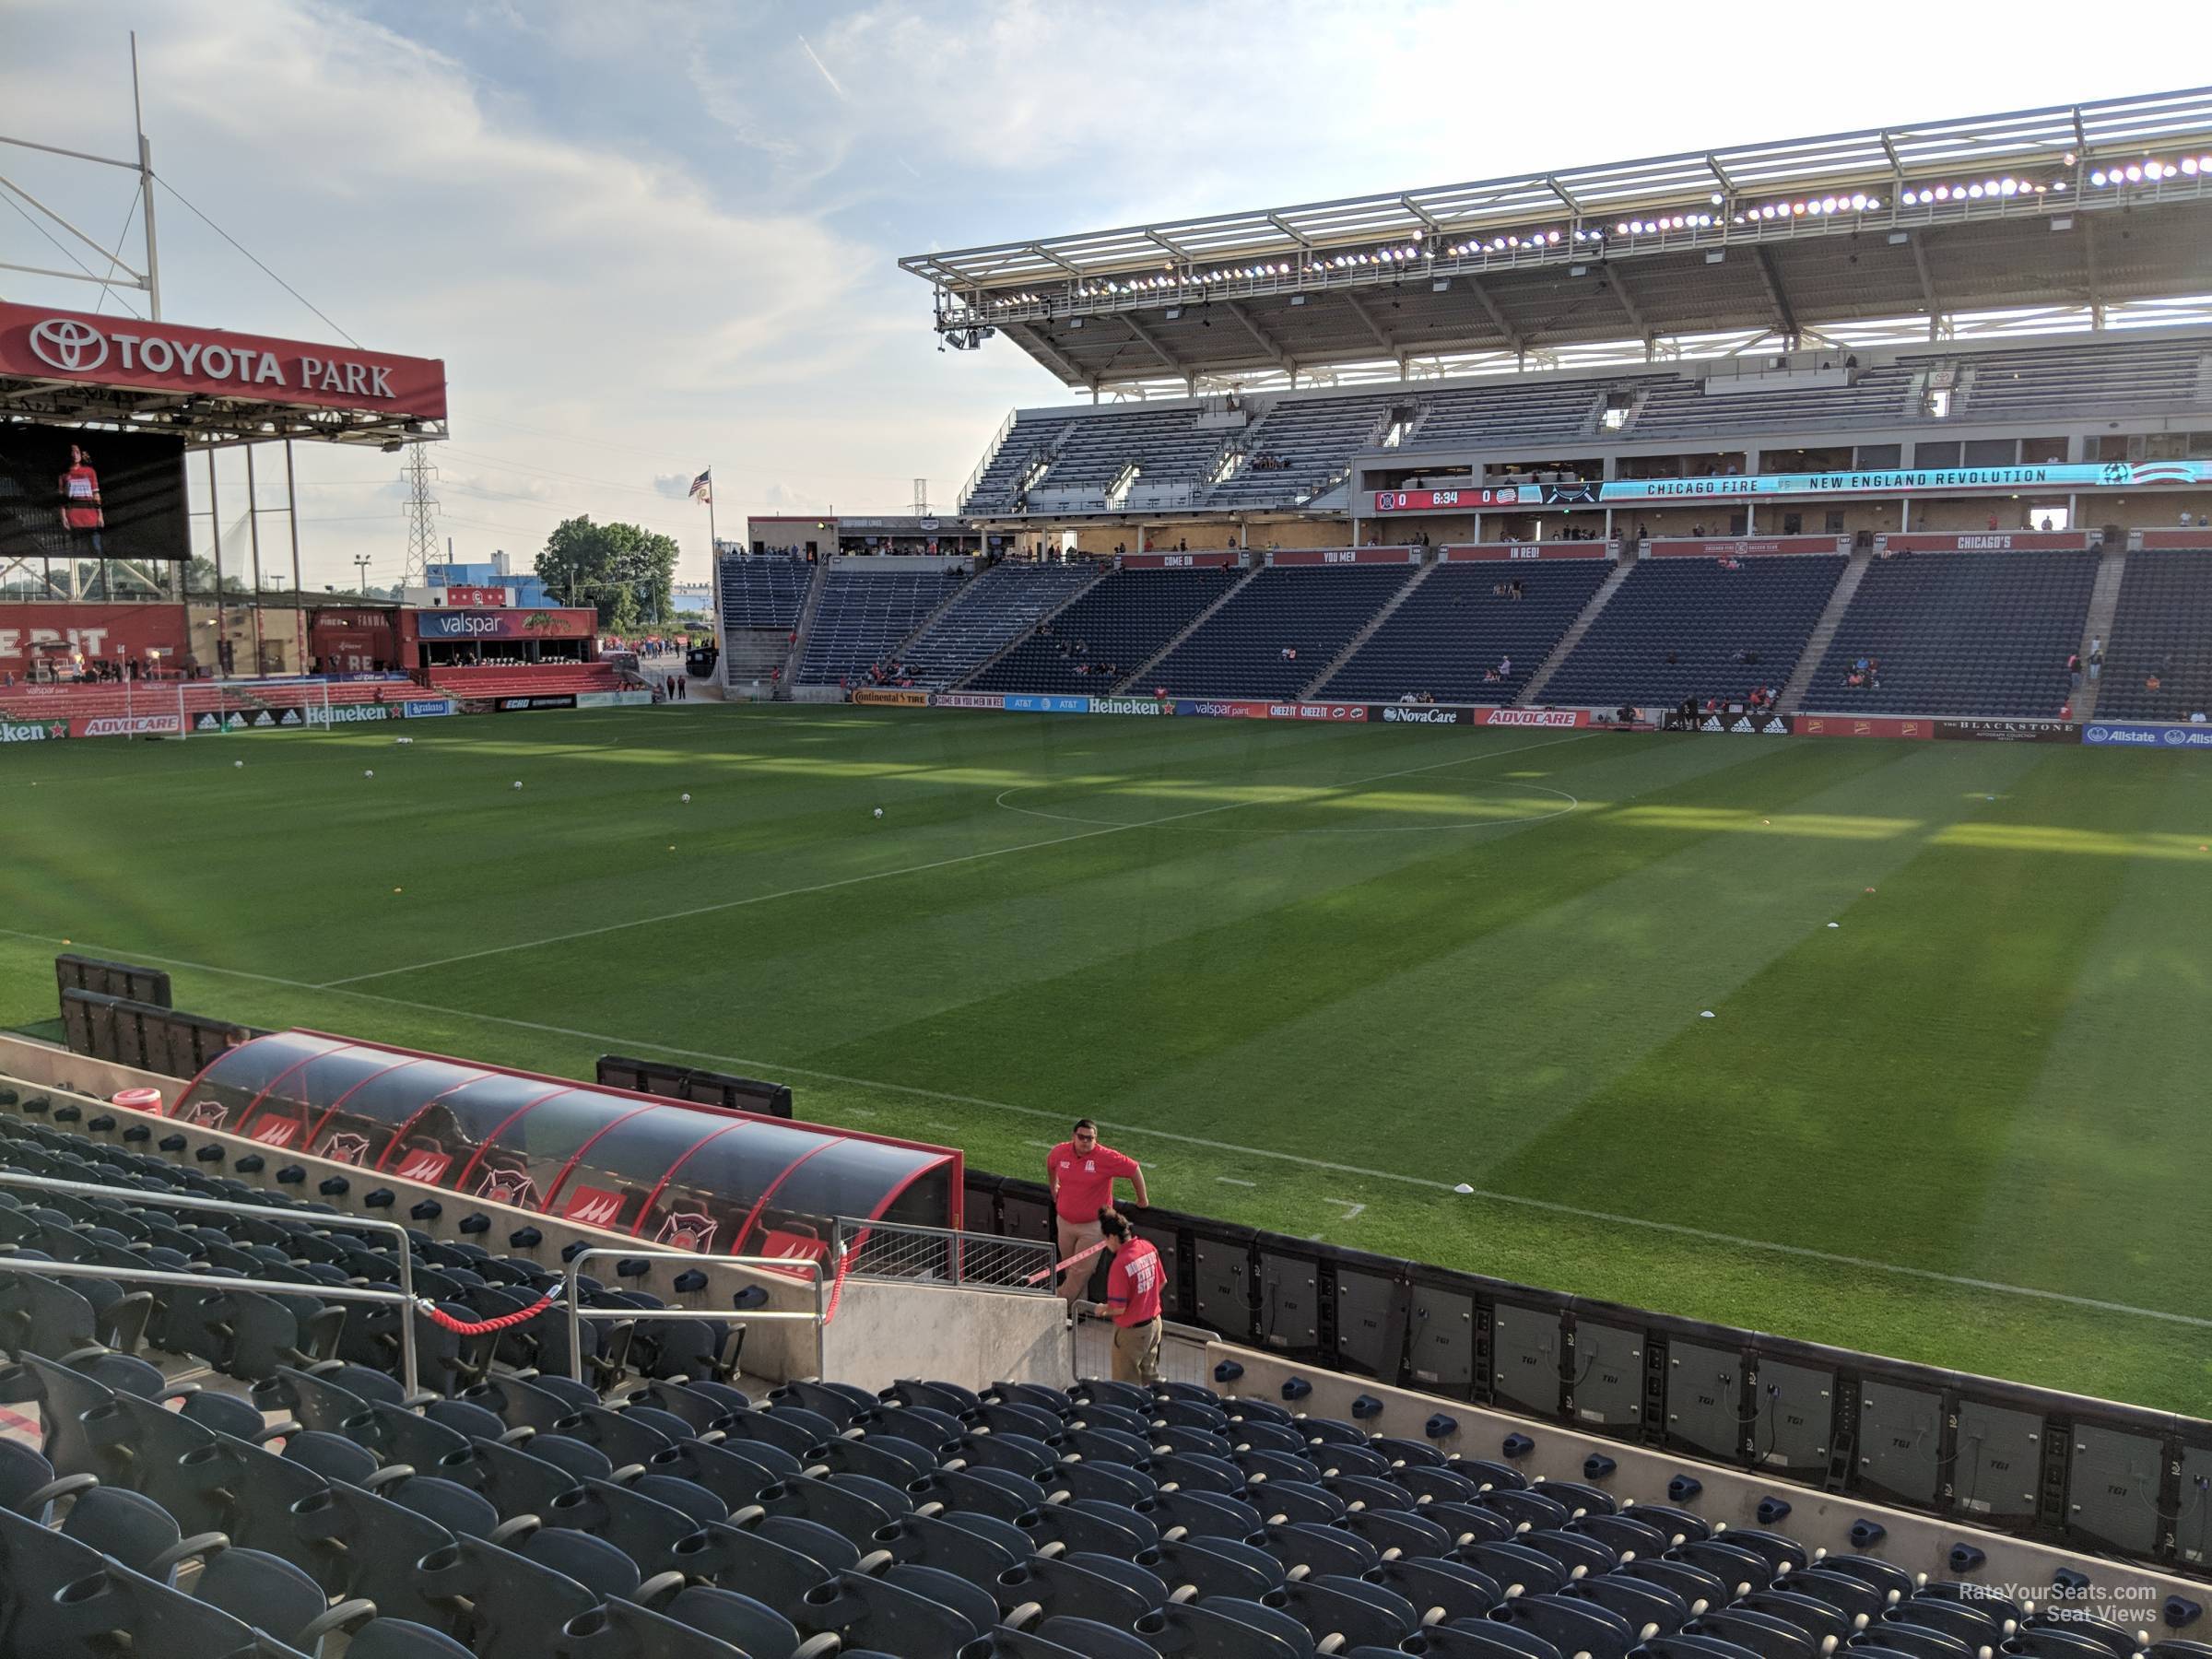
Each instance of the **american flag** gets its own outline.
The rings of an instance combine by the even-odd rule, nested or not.
[[[705,501],[711,504],[711,468],[697,476],[691,484],[688,492],[688,498]]]

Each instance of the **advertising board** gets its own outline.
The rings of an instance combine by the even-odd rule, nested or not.
[[[2131,722],[2093,722],[2081,728],[2080,736],[2083,744],[2094,746],[2152,747],[2177,750],[2212,751],[2212,724]]]

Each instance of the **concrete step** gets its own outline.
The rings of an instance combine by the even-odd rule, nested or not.
[[[965,687],[1034,633],[1038,628],[1053,621],[1079,600],[1094,590],[1111,570],[1111,566],[1101,565],[1093,578],[1056,606],[1038,617],[1031,624],[998,650],[974,665],[952,683],[951,688]]]
[[[1265,565],[1255,564],[1249,568],[1241,578],[1226,591],[1134,672],[1116,684],[1112,693],[1118,696],[1130,694],[1132,688],[1147,684],[1145,677],[1147,673],[1229,603],[1249,584]]]
[[[1871,548],[1853,550],[1799,659],[1797,666],[1778,697],[1778,706],[1783,712],[1795,712],[1811,686],[1816,674],[1864,577],[1873,556]]]
[[[1541,693],[1562,663],[1582,640],[1602,610],[1636,565],[1634,558],[1623,557],[1539,667],[1515,700],[1515,706],[1527,707],[1537,706]]]
[[[1338,673],[1373,636],[1381,627],[1429,577],[1437,565],[1425,562],[1364,625],[1320,674],[1300,692],[1300,700],[1312,700],[1319,697],[1325,683]]]
[[[2101,688],[2100,679],[2090,678],[2086,665],[2099,645],[2110,639],[2127,560],[2125,539],[2122,537],[2107,540],[2092,591],[2078,651],[2085,665],[2083,682],[2072,700],[2076,720],[2085,722],[2094,717]]]

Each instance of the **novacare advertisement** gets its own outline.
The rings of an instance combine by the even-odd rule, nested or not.
[[[2154,723],[2092,723],[2082,729],[2082,740],[2086,745],[2206,750],[2212,750],[2212,724]]]

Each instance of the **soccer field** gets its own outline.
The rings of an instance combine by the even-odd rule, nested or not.
[[[1641,1306],[2188,1412],[2212,1412],[2212,1270],[2198,1236],[2212,1163],[2204,1081],[2212,1053],[2212,769],[2195,757],[2061,747],[1470,731],[705,705],[424,723],[347,734],[26,746],[1,755],[0,1023],[51,1031],[59,948],[171,966],[179,1006],[268,1026],[306,1025],[582,1077],[609,1049],[788,1080],[804,1115],[959,1145],[981,1168],[1029,1176],[1079,1112],[1145,1163],[1160,1204]]]

